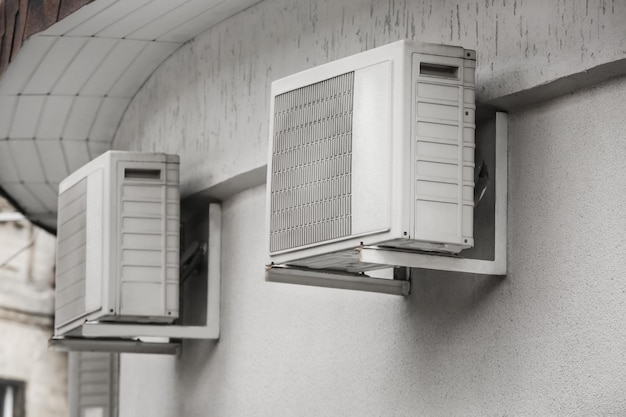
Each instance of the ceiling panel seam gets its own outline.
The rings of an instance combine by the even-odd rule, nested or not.
[[[117,0],[113,0],[111,3],[100,9],[96,8],[105,2],[102,0],[97,0],[86,5],[81,8],[50,27],[40,34],[47,34],[59,36],[62,36],[75,29],[86,21],[90,19],[94,16],[111,7],[119,1]],[[82,17],[82,19],[68,29],[64,29],[61,33],[55,33],[54,25],[58,27],[64,25],[63,21],[69,21],[78,19]],[[89,14],[92,10],[94,13]]]
[[[33,139],[36,134],[36,124],[33,128],[32,121],[32,115],[36,112],[37,120],[43,107],[44,96],[38,95],[40,96],[19,96],[17,100],[16,107],[12,123],[9,127],[9,138],[28,139]]]
[[[132,2],[129,0],[125,0],[122,2],[117,2],[95,14],[83,21],[77,26],[70,31],[65,33],[71,35],[76,33],[93,35],[113,24],[108,20],[109,16],[116,19],[115,21],[119,20],[118,16],[129,14],[151,0],[141,0],[143,3],[133,9],[131,5],[126,11],[125,8]]]
[[[77,38],[71,39],[67,39],[58,38],[49,50],[41,63],[33,73],[21,92],[23,94],[34,93],[49,94],[51,92],[67,70],[69,66],[79,54],[86,44],[86,40]],[[56,77],[47,89],[37,85],[46,82],[46,75],[52,75],[53,70],[57,72]],[[70,52],[69,59],[64,59],[66,50]],[[72,45],[72,42],[76,43],[80,42],[80,44]],[[57,61],[60,65],[55,69]]]
[[[41,167],[43,178],[44,176],[44,183],[48,183],[48,178],[44,169],[44,166],[41,154],[37,145],[35,139],[33,139],[33,142],[35,150],[36,156],[39,162],[39,166]]]
[[[21,95],[31,81],[34,75],[37,71],[38,69],[45,60],[58,41],[59,39],[60,38],[56,38],[48,48],[36,65],[34,67],[26,80],[26,82],[20,87],[18,95]]]
[[[33,135],[32,140],[36,140],[37,136],[37,133],[40,127],[41,122],[43,113],[44,112],[45,104],[49,97],[44,95],[42,99],[42,104],[36,117],[35,128],[33,132]]]
[[[18,96],[12,96],[16,98],[11,108],[11,115],[6,119],[7,121],[7,126],[5,140],[9,140],[10,136],[10,131],[11,131],[10,127],[12,126],[15,115],[17,110],[17,106]]]
[[[4,142],[6,143],[5,150],[3,150],[9,154],[8,162],[9,161],[7,164],[8,166],[10,164],[15,178],[19,179],[20,177],[15,158],[15,155],[13,155],[13,152],[8,139]]]
[[[128,64],[124,70],[117,78],[108,91],[109,92],[115,89],[115,87],[123,78],[138,60],[147,49],[150,44],[150,41],[140,41],[145,43],[141,49]],[[136,90],[130,97],[131,99],[136,94]]]
[[[101,67],[103,63],[107,61],[113,52],[122,41],[118,39],[115,43],[104,55],[96,68]],[[83,83],[78,90],[77,96],[89,97],[92,95],[86,94],[81,94],[81,93],[89,83],[96,73],[95,69],[87,78]]]
[[[58,84],[67,70],[69,69],[72,64],[86,47],[89,43],[89,41],[85,41],[82,45],[76,52],[73,57],[69,60],[65,66],[65,67],[54,82],[52,86],[52,87],[48,93],[51,93],[55,88]]]
[[[48,213],[50,212],[47,207],[44,203],[37,195],[37,194],[32,191],[27,183],[23,182],[22,185],[24,188],[31,196],[36,202],[40,204],[41,208],[43,209],[42,213]]]
[[[66,131],[68,124],[70,118],[74,107],[76,104],[76,98],[73,98],[68,110],[65,116],[63,124],[61,130],[61,135],[59,139],[62,142],[64,139],[64,135]],[[65,163],[66,170],[69,174],[69,166],[66,160],[65,159],[65,154],[64,156],[63,154]],[[63,152],[63,148],[61,144],[61,149]]]
[[[42,38],[53,39],[70,38],[99,39],[103,39],[123,41],[134,41],[151,42],[155,42],[165,44],[174,44],[181,45],[187,42],[174,41],[172,40],[150,39],[138,38],[134,38],[130,36],[120,37],[107,36],[87,35],[59,35],[41,34],[37,34],[28,39],[37,38]]]
[[[65,149],[63,145],[63,138],[61,138],[60,141],[59,146],[61,150],[61,153],[62,157],[66,172],[69,174],[71,172],[70,170],[70,166],[65,153]]]
[[[139,31],[145,27],[160,19],[164,16],[170,13],[186,4],[190,2],[190,0],[186,0],[185,2],[179,3],[173,7],[165,11],[159,15],[154,17],[150,20],[144,23],[140,26],[135,28],[130,32],[123,35],[123,37],[128,39],[131,35]],[[130,16],[136,12],[136,10],[126,16],[111,24],[109,28],[119,22],[125,19],[130,18]],[[105,28],[96,34],[96,36],[104,31],[108,28]],[[170,4],[174,2],[171,0],[167,0]],[[145,5],[141,7],[145,9]]]
[[[102,99],[99,104],[98,108],[91,122],[91,124],[89,130],[85,139],[87,152],[88,155],[90,160],[92,159],[92,156],[90,148],[88,145],[93,130],[96,122],[102,109],[105,100],[103,99]]]

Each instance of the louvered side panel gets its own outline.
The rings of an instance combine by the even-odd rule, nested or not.
[[[59,326],[85,314],[85,291],[86,269],[85,265],[86,251],[86,189],[87,183],[86,179],[79,182],[59,196],[58,205],[57,268],[56,274],[55,325]]]
[[[118,354],[95,352],[72,352],[70,356],[69,371],[70,382],[69,380],[70,417],[112,417],[116,416],[118,391]]]
[[[354,73],[351,72],[276,96],[274,106],[274,119],[271,180],[270,247],[271,252],[294,248],[348,236],[351,232],[351,188],[352,130]]]
[[[414,146],[415,204],[415,238],[424,241],[453,243],[466,247],[471,247],[473,243],[473,200],[474,150],[473,135],[475,127],[474,118],[475,111],[473,73],[469,76],[464,64],[471,61],[414,54],[415,83],[414,87],[416,130]]]
[[[121,186],[121,206],[120,210],[121,234],[121,314],[131,316],[144,316],[176,318],[178,313],[179,217],[178,169],[165,169],[161,179],[152,182],[148,181],[124,179]]]
[[[162,198],[166,188],[161,184],[149,185],[125,181],[122,186],[122,195],[120,219],[122,227],[121,266],[121,315],[163,315],[164,253],[165,204]]]
[[[168,315],[175,318],[179,316],[179,293],[180,233],[180,202],[179,179],[179,164],[168,164],[166,174],[166,192],[165,196],[166,202],[165,239],[165,308]]]

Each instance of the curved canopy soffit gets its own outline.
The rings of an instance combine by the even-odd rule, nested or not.
[[[181,45],[220,22],[260,0],[34,0],[0,0],[0,34],[3,45],[10,45],[0,51],[0,186],[0,190],[25,214],[34,222],[51,231],[55,231],[58,187],[60,181],[85,163],[110,149],[115,132],[130,101],[150,75]]]

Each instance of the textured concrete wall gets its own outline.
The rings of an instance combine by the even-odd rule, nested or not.
[[[179,411],[180,404],[187,400],[181,389],[179,379],[175,374],[178,357],[143,354],[121,354],[120,358],[119,405],[119,417],[129,417],[146,416],[163,417],[182,416]],[[179,378],[185,378],[182,374]]]
[[[0,222],[0,379],[17,380],[26,383],[25,403],[27,416],[39,416],[62,417],[67,416],[67,391],[66,387],[67,371],[67,354],[48,351],[48,339],[52,336],[53,288],[55,253],[54,249],[55,237],[35,227],[26,220],[13,222]],[[0,211],[14,212],[4,199],[0,199]]]
[[[152,416],[229,416],[412,415],[435,416],[617,416],[626,414],[626,328],[623,324],[626,305],[625,256],[626,158],[625,121],[626,79],[622,79],[509,114],[509,273],[506,280],[441,272],[417,271],[413,292],[408,298],[271,283],[263,281],[264,186],[250,189],[226,201],[223,206],[222,336],[219,342],[186,342],[179,359],[127,356],[122,363],[122,385],[126,398],[120,416],[131,417],[145,406]],[[511,1],[448,2],[265,1],[218,26],[177,52],[144,86],[126,113],[115,142],[118,148],[180,152],[185,193],[200,190],[266,163],[269,82],[277,77],[401,37],[479,47],[479,94],[488,98],[535,86],[558,76],[623,57],[625,3],[616,1],[558,2]],[[145,391],[157,397],[162,411],[155,407]]]
[[[55,257],[55,237],[42,230],[34,227],[25,220],[21,223],[0,223],[0,266],[0,295],[0,310],[5,309],[16,312],[35,315],[36,321],[41,322],[41,317],[46,316],[47,323],[51,327],[54,302],[53,278]]]
[[[215,27],[179,50],[149,79],[130,105],[114,141],[114,148],[127,149],[163,150],[183,154],[181,171],[184,194],[201,190],[265,163],[267,144],[269,89],[271,81],[297,71],[399,39],[409,38],[429,42],[455,44],[477,49],[477,95],[480,102],[537,86],[563,76],[626,57],[626,2],[615,0],[484,0],[470,1],[348,0],[265,0]]]
[[[161,367],[153,372],[147,362],[123,364],[133,377],[126,386],[130,396],[146,389],[172,401],[181,416],[318,415],[533,416],[620,416],[626,412],[626,328],[623,324],[626,298],[625,264],[626,196],[626,122],[622,116],[626,99],[626,78],[510,115],[509,236],[509,274],[505,280],[449,273],[420,271],[414,279],[413,294],[407,298],[263,282],[263,260],[264,187],[254,188],[225,202],[223,231],[222,336],[220,342],[187,342],[175,369],[153,359]],[[174,382],[177,394],[169,396]]]
[[[67,399],[67,354],[48,350],[48,340],[52,334],[50,327],[43,327],[24,322],[20,317],[11,316],[0,310],[0,378],[22,381],[26,383],[25,407],[28,417],[46,416],[55,417],[64,417],[68,416]]]
[[[0,310],[7,309],[15,312],[48,316],[48,324],[52,324],[54,271],[55,261],[55,237],[31,224],[27,219],[16,221],[0,222]],[[0,212],[14,212],[13,208],[2,198],[0,198]]]

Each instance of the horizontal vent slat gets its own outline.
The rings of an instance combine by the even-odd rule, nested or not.
[[[59,195],[59,212],[58,233],[56,287],[55,320],[60,325],[85,314],[86,246],[86,227],[87,215],[86,211],[87,201],[86,193],[87,189],[87,180],[83,179]]]

